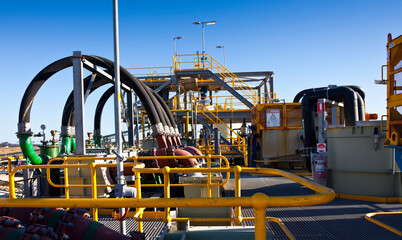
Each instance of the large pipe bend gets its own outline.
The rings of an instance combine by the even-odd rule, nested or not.
[[[307,92],[303,98],[301,103],[302,109],[302,116],[304,123],[304,147],[314,147],[316,142],[315,131],[315,123],[314,106],[319,98],[328,98],[335,101],[340,101],[344,102],[345,120],[345,126],[354,126],[357,120],[359,119],[358,114],[358,106],[357,93],[349,87],[335,87],[337,88],[318,90],[320,91],[313,91]]]

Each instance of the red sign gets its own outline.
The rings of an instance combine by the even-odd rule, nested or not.
[[[318,143],[317,146],[317,152],[326,152],[326,144],[324,143]]]
[[[324,113],[324,109],[325,111],[324,106],[324,102],[318,102],[317,105],[317,113]]]

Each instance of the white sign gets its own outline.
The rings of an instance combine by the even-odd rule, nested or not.
[[[324,143],[318,143],[317,146],[317,152],[326,152],[326,144]]]
[[[280,111],[282,110],[278,109],[267,109],[266,112],[266,127],[279,127],[281,126]]]

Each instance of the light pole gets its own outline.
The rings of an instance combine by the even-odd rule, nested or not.
[[[212,25],[216,24],[216,21],[208,21],[206,22],[193,22],[193,24],[197,25],[201,24],[202,26],[202,51],[204,55],[205,52],[205,45],[204,30],[204,25]]]
[[[183,39],[183,37],[181,36],[177,36],[179,37],[175,37],[173,38],[174,48],[174,55],[177,56],[176,47],[176,40]]]
[[[226,68],[226,55],[225,46],[221,45],[223,46],[216,46],[216,48],[223,48],[224,56],[224,65]]]

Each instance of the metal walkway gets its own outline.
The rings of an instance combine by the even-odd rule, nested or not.
[[[332,202],[324,205],[301,207],[279,207],[267,209],[267,216],[276,217],[282,219],[285,224],[298,240],[322,240],[327,239],[334,240],[345,239],[362,240],[377,239],[388,240],[401,239],[398,235],[392,233],[364,219],[365,213],[384,211],[402,211],[402,204],[390,204],[350,200],[336,199]],[[262,192],[270,196],[278,196],[301,195],[312,194],[312,192],[298,184],[281,177],[258,177],[247,174],[242,174],[241,182],[242,196],[249,196],[257,192]],[[377,217],[375,218],[400,230],[402,229],[402,217]],[[268,222],[266,227],[273,232],[274,239],[288,239],[278,225],[274,223]],[[234,182],[232,178],[226,186],[226,192],[227,196],[234,196]],[[254,215],[252,208],[242,208],[242,212],[243,216],[248,217]],[[243,222],[243,225],[253,225],[253,222]]]
[[[147,240],[153,240],[160,236],[160,233],[163,229],[166,223],[162,222],[144,222],[144,230],[145,236]],[[120,222],[109,216],[103,216],[105,217],[100,216],[99,218],[99,222],[109,228],[118,232],[120,232]],[[137,222],[131,219],[132,218],[127,218],[126,221],[126,225],[127,233],[138,230],[137,229]]]

